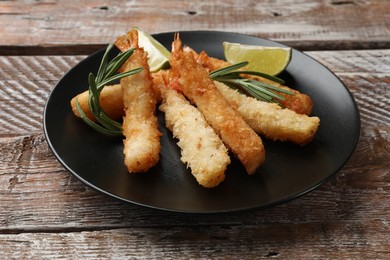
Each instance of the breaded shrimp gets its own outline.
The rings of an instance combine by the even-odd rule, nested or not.
[[[184,52],[178,35],[176,35],[173,44],[173,49],[170,61],[171,67],[171,79],[174,84],[180,85],[184,94],[192,103],[196,105],[199,111],[202,112],[208,122],[222,139],[225,144],[241,162],[244,166],[248,174],[253,174],[260,165],[264,162],[265,156],[264,146],[260,138],[245,122],[229,105],[214,84],[205,68],[195,60],[192,52]]]
[[[305,114],[300,114],[288,109],[282,109],[279,105],[258,100],[240,93],[236,90],[232,89],[224,84],[219,82],[215,82],[217,87],[232,108],[234,108],[251,128],[261,135],[272,140],[289,141],[302,145],[309,143],[313,138],[319,126],[320,120],[318,117],[310,117]]]
[[[122,90],[120,84],[116,84],[112,85],[108,85],[104,87],[100,94],[99,102],[104,112],[111,118],[118,121],[123,118],[124,114],[123,100],[122,95]],[[81,108],[88,118],[93,121],[97,121],[96,120],[89,108],[89,91],[87,90],[83,92],[72,98],[71,102],[70,102],[73,113],[78,117],[80,117],[76,107],[76,98],[79,103]],[[163,84],[162,80],[166,77],[167,78],[168,71],[161,70],[151,74],[153,82],[153,87],[157,103],[161,103],[161,96],[159,88],[159,85]]]
[[[125,137],[124,142],[124,148],[125,164],[130,172],[144,172],[156,165],[159,160],[160,146],[160,138],[161,134],[158,128],[157,118],[155,114],[156,106],[156,98],[153,89],[153,82],[149,71],[149,67],[147,61],[147,54],[142,49],[138,48],[137,32],[134,30],[127,33],[127,37],[129,45],[136,48],[131,56],[122,67],[123,72],[137,68],[142,67],[144,70],[137,74],[131,76],[125,77],[120,80],[120,84],[122,89],[123,101],[125,113],[123,120],[122,130]]]
[[[309,115],[312,113],[313,105],[311,98],[307,95],[283,85],[259,76],[243,75],[243,77],[246,77],[285,89],[294,93],[293,95],[282,93],[277,93],[286,98],[278,102],[286,108],[287,108],[296,112],[296,113]],[[226,67],[231,65],[229,62],[208,56],[206,52],[202,51],[198,56],[195,51],[191,50],[191,51],[195,56],[197,61],[205,67],[209,72]]]
[[[104,87],[100,94],[99,102],[102,108],[107,115],[111,118],[115,120],[120,120],[123,116],[124,112],[123,109],[122,92],[120,84],[114,85],[108,85]],[[72,111],[76,116],[80,117],[76,107],[76,98],[79,103],[82,110],[90,120],[95,121],[96,120],[89,108],[89,90],[83,92],[72,98],[71,103]]]
[[[151,74],[153,82],[153,87],[155,94],[157,102],[158,103],[162,102],[161,91],[160,89],[163,87],[166,87],[166,84],[168,84],[169,78],[169,70],[160,70]]]
[[[161,87],[162,99],[162,105],[158,108],[165,113],[166,126],[172,131],[174,136],[178,139],[178,145],[181,149],[181,161],[186,164],[191,170],[192,174],[201,186],[208,188],[215,187],[223,181],[225,177],[225,171],[227,166],[230,162],[230,158],[227,150],[222,141],[215,132],[209,125],[201,113],[185,99],[183,95],[173,89]]]

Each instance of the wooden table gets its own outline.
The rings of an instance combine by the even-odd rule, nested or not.
[[[55,258],[127,258],[134,257],[157,258],[269,258],[312,259],[317,258],[390,259],[390,2],[386,0],[252,1],[181,1],[177,0],[163,1],[54,1],[0,1],[0,234],[0,250],[2,259]],[[62,167],[48,147],[43,133],[42,116],[46,99],[60,77],[81,60],[128,30],[134,24],[151,33],[185,30],[217,30],[242,33],[279,41],[303,51],[328,67],[344,82],[355,98],[361,114],[361,136],[355,151],[341,171],[328,182],[312,192],[289,203],[265,209],[225,215],[185,215],[158,211],[120,202],[85,186]]]

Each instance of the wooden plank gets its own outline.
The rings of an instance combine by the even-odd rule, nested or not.
[[[168,229],[152,228],[140,228],[61,233],[25,233],[13,235],[0,235],[0,248],[3,257],[23,259],[37,258],[42,259],[62,258],[83,259],[110,259],[137,258],[190,259],[199,258],[203,259],[218,258],[239,259],[243,256],[247,259],[274,258],[313,259],[345,259],[387,259],[390,255],[390,249],[387,233],[377,232],[378,227],[386,225],[378,221],[368,221],[367,224],[374,229],[365,229],[360,225],[352,224],[341,221],[330,225],[314,224],[283,224],[251,225],[231,227],[220,227],[196,226],[183,228],[173,226]],[[353,236],[347,236],[350,234],[360,234]],[[361,235],[365,239],[360,239]]]
[[[293,47],[306,50],[321,49],[340,49],[389,48],[390,44],[389,30],[390,22],[390,2],[386,0],[360,1],[356,0],[346,1],[311,1],[307,0],[295,1],[272,1],[262,2],[250,0],[240,1],[226,0],[200,1],[182,1],[178,0],[162,1],[92,1],[82,0],[60,1],[0,1],[0,8],[0,55],[41,54],[87,54],[114,40],[118,36],[124,33],[132,26],[136,25],[151,33],[185,30],[216,30],[236,32],[267,38],[287,43]]]
[[[50,92],[54,87],[58,80],[72,67],[84,57],[82,56],[55,56],[51,57],[47,56],[28,57],[24,56],[4,56],[0,58],[0,127],[1,135],[25,134],[42,132],[42,121],[43,111],[45,104]]]

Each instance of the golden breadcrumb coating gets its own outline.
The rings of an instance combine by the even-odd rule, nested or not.
[[[291,95],[283,93],[278,93],[286,99],[279,101],[284,107],[294,111],[297,113],[310,115],[312,113],[313,105],[311,98],[307,95],[283,85],[259,76],[243,75],[245,77],[253,79],[278,87],[285,89],[294,93],[294,95]],[[208,56],[206,52],[203,51],[199,54],[192,50],[190,51],[196,56],[196,60],[210,72],[216,70],[232,65],[229,62]]]
[[[215,82],[216,86],[231,106],[233,108],[238,112],[248,125],[258,133],[272,140],[289,141],[303,145],[309,143],[313,138],[320,124],[320,119],[317,117],[310,117],[304,114],[300,114],[288,109],[282,109],[278,104],[260,101],[254,98],[244,95],[220,82]]]
[[[186,100],[184,96],[173,89],[165,88],[161,89],[163,101],[159,109],[165,113],[166,126],[172,131],[174,136],[178,139],[178,145],[181,149],[181,159],[191,170],[192,174],[201,186],[208,188],[215,187],[223,181],[225,177],[225,171],[230,161],[227,148],[224,145],[222,141],[215,132],[209,125],[201,113]]]
[[[99,97],[100,104],[104,112],[110,117],[115,120],[122,119],[123,113],[122,91],[119,83],[115,85],[108,85],[104,87],[100,94],[100,99]],[[76,98],[79,103],[82,110],[90,120],[95,121],[96,120],[89,108],[89,90],[83,92],[72,98],[71,103],[72,111],[76,116],[80,117],[76,107]]]
[[[178,88],[182,88],[183,93],[191,102],[197,106],[198,110],[202,112],[208,122],[222,139],[225,144],[241,162],[244,166],[248,174],[253,174],[260,165],[264,162],[265,156],[264,146],[260,138],[230,106],[216,87],[213,81],[210,79],[209,74],[203,66],[195,61],[192,52],[184,52],[182,48],[180,39],[176,36],[170,61],[171,65],[171,76],[173,85],[178,85]]]
[[[122,90],[122,94],[125,113],[123,120],[122,130],[125,137],[124,142],[124,148],[125,164],[130,172],[144,172],[156,165],[159,160],[160,146],[160,138],[161,134],[158,128],[158,122],[155,114],[156,108],[156,100],[153,88],[153,82],[151,77],[147,60],[147,54],[141,49],[137,48],[137,41],[131,42],[136,37],[129,32],[130,43],[136,48],[130,57],[122,67],[123,72],[141,67],[144,69],[141,72],[121,79],[120,82]]]

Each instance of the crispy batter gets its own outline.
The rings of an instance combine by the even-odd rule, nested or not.
[[[222,141],[215,132],[209,125],[201,113],[186,100],[184,96],[173,89],[165,88],[161,88],[163,101],[159,109],[165,113],[166,126],[172,131],[174,136],[178,139],[178,145],[181,149],[181,159],[191,170],[192,174],[201,186],[208,188],[215,187],[223,181],[225,177],[224,173],[228,164],[230,163],[230,158],[227,150]]]
[[[260,138],[228,104],[213,82],[210,78],[208,73],[203,66],[196,62],[192,53],[183,51],[179,37],[176,35],[170,62],[171,63],[172,81],[181,85],[184,95],[193,103],[197,106],[198,110],[202,112],[208,122],[219,135],[225,144],[238,158],[244,166],[249,174],[253,174],[256,170],[263,162],[265,158],[265,153],[263,144]]]
[[[283,93],[278,93],[286,99],[279,102],[284,106],[284,107],[294,111],[297,113],[310,115],[312,113],[313,105],[311,98],[307,95],[299,92],[299,91],[292,89],[288,87],[259,76],[255,76],[243,75],[246,77],[250,78],[266,83],[285,89],[294,93],[294,95],[291,95]],[[191,52],[196,56],[196,60],[206,68],[210,72],[231,65],[229,62],[208,56],[206,52],[202,51],[198,56],[195,51],[191,50]]]
[[[114,43],[115,46],[122,52],[124,52],[136,46],[138,47],[138,34],[131,32],[134,30],[130,30],[126,35],[122,35],[117,38]]]
[[[100,100],[100,104],[104,112],[110,117],[115,120],[121,119],[124,113],[123,112],[122,91],[119,83],[115,85],[105,86],[101,92],[99,100]],[[80,117],[76,107],[76,98],[79,103],[82,110],[90,120],[95,121],[96,120],[89,108],[89,90],[86,91],[79,94],[70,101],[73,113],[77,116]]]
[[[136,48],[131,56],[125,63],[122,68],[125,72],[137,68],[142,67],[143,71],[134,75],[122,78],[120,82],[122,90],[125,115],[123,119],[123,133],[125,137],[124,142],[124,148],[125,164],[130,172],[144,172],[156,165],[159,160],[160,144],[160,138],[161,134],[158,128],[157,118],[155,114],[156,104],[156,100],[153,88],[153,82],[149,71],[149,67],[147,63],[147,54],[141,49],[137,48],[137,41],[133,40],[136,36],[130,31],[127,36],[131,45]]]
[[[100,104],[104,112],[111,118],[115,120],[119,120],[123,118],[124,114],[123,100],[122,95],[122,90],[120,84],[115,84],[113,85],[108,85],[104,87],[100,94]],[[97,121],[90,110],[88,102],[89,96],[89,92],[88,90],[79,94],[73,98],[70,103],[73,113],[78,117],[80,117],[76,107],[76,100],[77,98],[82,110],[91,121]],[[167,77],[168,71],[161,70],[151,74],[153,82],[153,88],[157,102],[157,103],[161,103],[161,96],[159,88],[159,85],[164,84],[163,80]]]
[[[236,90],[234,90],[224,84],[219,82],[215,82],[216,86],[231,106],[238,112],[248,125],[258,133],[272,140],[289,141],[302,145],[309,143],[313,138],[319,126],[320,120],[318,117],[310,117],[304,114],[300,114],[288,109],[283,109],[275,103],[264,102],[240,93]]]
[[[169,78],[169,70],[160,70],[151,74],[153,82],[153,87],[155,94],[157,102],[158,103],[160,103],[162,99],[161,94],[161,88],[166,86],[168,84]]]

